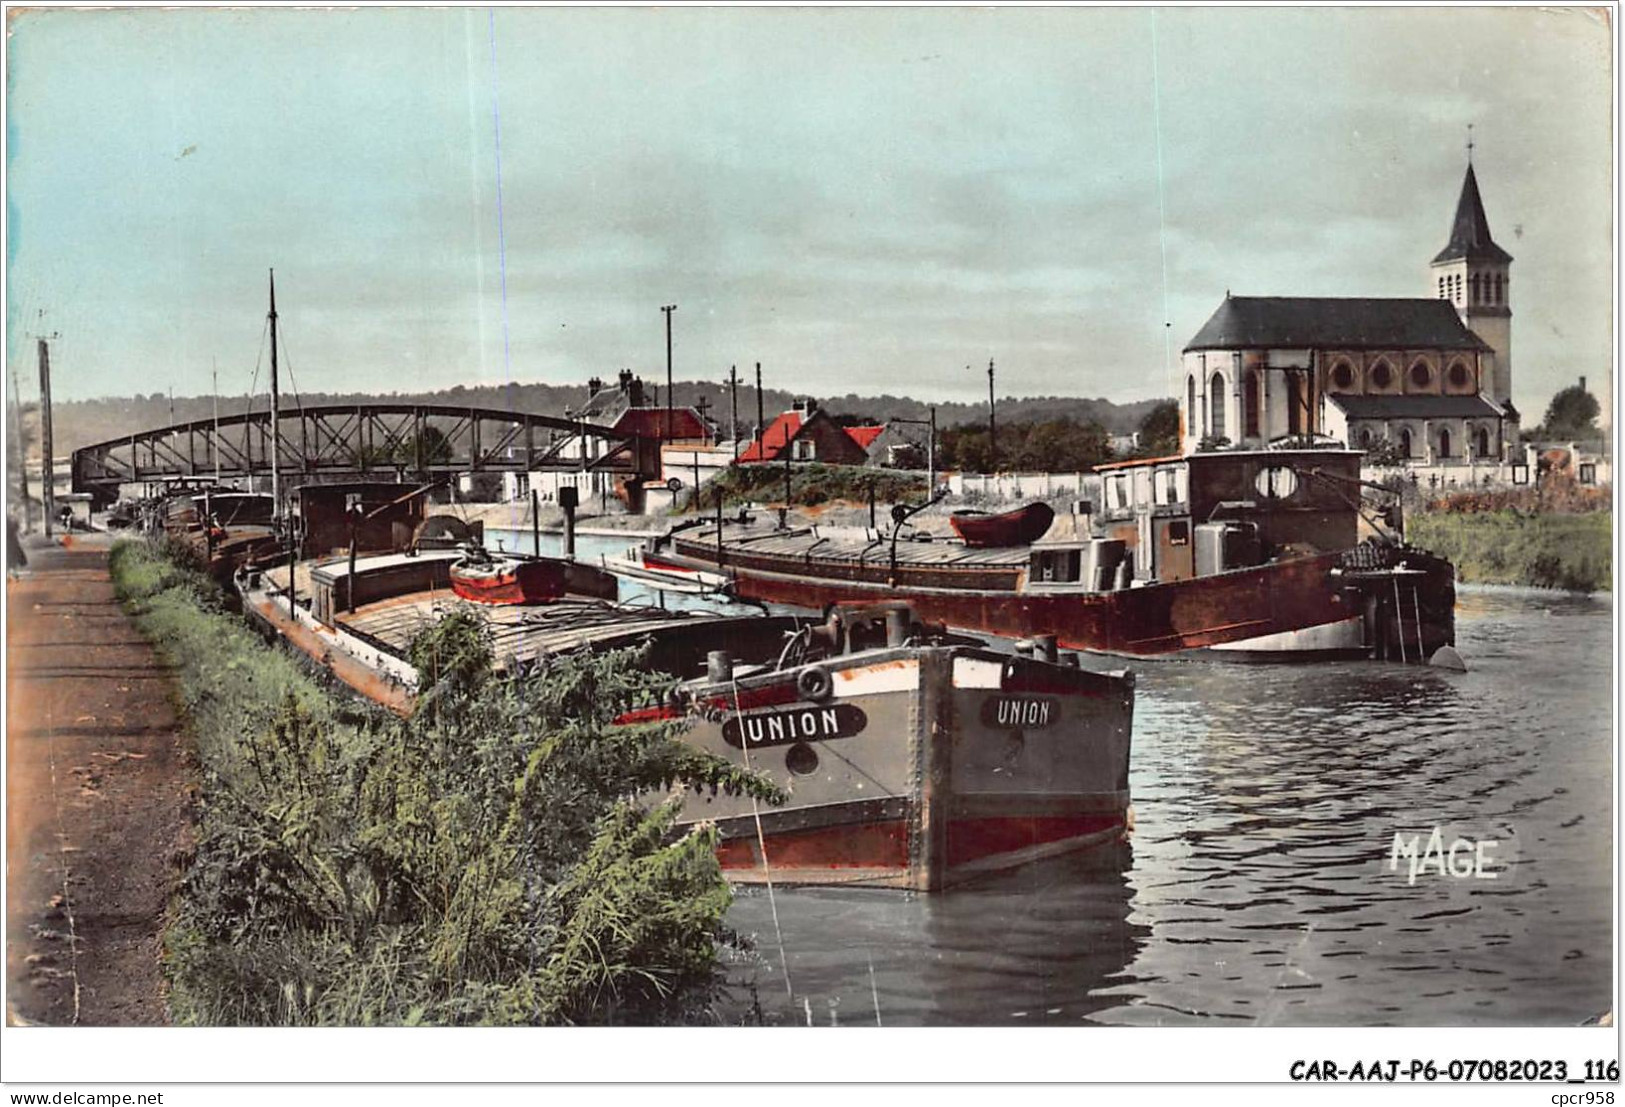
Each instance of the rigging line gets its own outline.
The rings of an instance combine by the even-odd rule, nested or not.
[[[508,298],[506,280],[506,264],[501,161],[499,94],[499,81],[494,23],[494,8],[488,8],[488,25],[491,60],[493,121],[495,145],[497,216],[499,244],[499,265],[504,351],[504,371],[508,378],[508,384],[512,384],[510,353]]]
[[[1172,370],[1171,327],[1168,278],[1165,182],[1160,105],[1160,83],[1157,40],[1157,13],[1153,8],[1150,13],[1155,138],[1156,142],[1157,177],[1159,213],[1159,242],[1161,258],[1161,278],[1162,286],[1165,387],[1170,396],[1175,394],[1174,375]]]
[[[302,402],[291,362],[291,356],[289,355],[284,328],[279,328],[279,335],[281,351],[288,370],[290,383],[293,388],[293,396],[297,410],[303,415]]]
[[[503,367],[508,386],[505,390],[508,410],[514,411],[514,383],[511,367],[510,332],[506,269],[505,235],[501,156],[499,95],[499,76],[494,26],[494,8],[488,8],[488,36],[490,40],[492,96],[498,236],[499,240],[499,271],[504,360]],[[521,522],[520,508],[516,506],[512,518],[511,529],[518,530]]]
[[[767,854],[757,798],[752,794],[751,800],[752,812],[764,878],[770,903],[770,909],[781,960],[781,970],[785,980],[787,991],[792,1000],[794,994],[788,969],[786,952],[776,905],[776,899]],[[737,677],[730,675],[736,719],[743,716]],[[741,750],[746,770],[750,772],[749,744],[742,731]]]
[[[266,336],[269,326],[268,317],[262,324],[262,334],[253,374],[251,378],[251,384],[247,394],[248,405],[245,414],[251,414],[253,410],[253,404],[258,375],[260,371],[263,360],[266,342]]]

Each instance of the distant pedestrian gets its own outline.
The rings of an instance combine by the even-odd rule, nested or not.
[[[21,569],[27,566],[27,558],[20,541],[18,526],[15,517],[8,515],[7,524],[7,538],[6,557],[8,573],[14,576],[18,574]]]

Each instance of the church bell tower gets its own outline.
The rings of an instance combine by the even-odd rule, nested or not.
[[[1499,406],[1505,406],[1511,399],[1510,285],[1509,270],[1513,257],[1493,242],[1471,160],[1472,143],[1468,143],[1469,159],[1448,243],[1431,261],[1429,295],[1452,301],[1464,325],[1492,348],[1493,354],[1486,356],[1480,393]]]

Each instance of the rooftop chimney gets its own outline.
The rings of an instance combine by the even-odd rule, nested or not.
[[[818,401],[810,397],[797,397],[793,402],[792,410],[800,413],[806,418],[818,409]]]

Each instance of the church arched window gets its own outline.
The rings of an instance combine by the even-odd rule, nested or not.
[[[1378,360],[1370,371],[1369,377],[1373,386],[1379,390],[1388,388],[1393,380],[1393,371],[1390,365],[1384,360]]]
[[[1224,392],[1224,376],[1219,373],[1214,373],[1210,381],[1208,398],[1210,430],[1211,435],[1216,438],[1225,437],[1227,432],[1225,417]]]
[[[1446,458],[1450,457],[1451,437],[1448,429],[1442,427],[1439,433],[1439,457]]]
[[[1470,275],[1469,280],[1469,297],[1470,303],[1476,304],[1480,302],[1480,274],[1475,273]]]
[[[1359,438],[1359,443],[1362,450],[1370,448],[1372,435],[1369,428],[1364,428],[1360,431]]]
[[[1355,377],[1352,365],[1345,361],[1341,361],[1332,367],[1330,376],[1332,385],[1337,389],[1345,390],[1353,388]]]
[[[1438,278],[1438,289],[1437,294],[1438,298],[1443,299],[1447,297],[1446,288],[1446,278],[1442,276]]]
[[[1464,363],[1458,361],[1452,363],[1448,370],[1447,377],[1451,386],[1455,388],[1464,388],[1472,381],[1470,372]]]
[[[1244,394],[1244,432],[1246,436],[1257,437],[1260,433],[1261,386],[1260,375],[1257,370],[1252,370],[1247,373]]]
[[[1433,376],[1431,367],[1424,360],[1419,360],[1411,366],[1409,373],[1409,379],[1412,386],[1419,389],[1428,387],[1432,382]]]
[[[1489,436],[1488,431],[1486,427],[1480,426],[1477,430],[1476,457],[1485,458],[1490,455]]]
[[[1194,435],[1200,424],[1197,415],[1197,384],[1193,375],[1187,375],[1187,396],[1185,426],[1187,434]]]
[[[1401,430],[1399,441],[1401,455],[1408,459],[1412,456],[1412,440],[1410,430],[1407,428]]]

